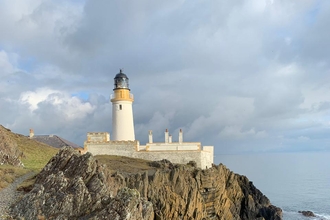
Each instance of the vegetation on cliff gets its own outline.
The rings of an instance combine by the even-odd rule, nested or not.
[[[38,218],[55,219],[239,219],[258,219],[281,220],[282,210],[272,205],[270,201],[244,176],[233,173],[222,164],[203,170],[195,168],[193,163],[186,165],[175,165],[168,161],[153,162],[113,156],[99,156],[94,158],[90,153],[80,155],[70,148],[65,148],[52,158],[36,178],[36,182],[29,193],[13,207],[14,218],[34,219]]]
[[[47,163],[59,150],[49,146],[36,141],[32,140],[25,136],[18,134],[13,133],[8,129],[0,125],[0,177],[1,175],[0,184],[0,190],[5,187],[12,182],[19,176],[31,171],[40,171]]]

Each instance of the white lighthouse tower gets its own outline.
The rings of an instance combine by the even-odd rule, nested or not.
[[[132,104],[134,100],[129,88],[129,78],[120,69],[120,73],[117,74],[114,79],[114,94],[111,95],[112,109],[112,140],[125,141],[134,141],[135,137],[133,117]]]

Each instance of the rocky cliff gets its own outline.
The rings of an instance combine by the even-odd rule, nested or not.
[[[8,129],[0,125],[0,165],[9,164],[7,165],[19,166],[23,166],[23,164],[20,160],[20,156],[21,158],[24,154],[19,150],[16,142],[10,137],[11,131]]]
[[[29,219],[146,219],[260,219],[281,220],[282,210],[270,204],[270,202],[246,177],[235,174],[221,164],[205,170],[195,168],[193,163],[186,165],[174,165],[168,161],[148,162],[148,166],[127,170],[116,167],[120,163],[116,161],[112,165],[103,165],[90,154],[80,155],[70,148],[65,148],[53,157],[37,177],[34,188],[22,198],[13,208],[14,218]],[[131,158],[124,163],[134,163]]]

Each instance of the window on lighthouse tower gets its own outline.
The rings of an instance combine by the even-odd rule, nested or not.
[[[122,110],[122,105],[119,105],[119,110]]]

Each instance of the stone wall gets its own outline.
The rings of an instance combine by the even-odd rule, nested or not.
[[[157,161],[164,159],[166,159],[174,163],[182,164],[186,164],[190,161],[195,161],[197,165],[197,167],[202,168],[206,168],[206,166],[202,164],[202,152],[200,151],[164,151],[152,152],[148,152],[138,151],[140,152],[135,152],[133,157],[144,159],[146,160]],[[208,167],[212,166],[210,164]],[[205,153],[210,153],[208,152],[207,152]]]
[[[198,167],[203,169],[212,166],[213,162],[213,147],[205,147],[204,146],[205,150],[179,150],[157,151],[150,152],[146,151],[136,151],[139,147],[139,141],[111,141],[104,143],[91,143],[85,142],[85,149],[94,155],[116,155],[137,158],[154,161],[158,161],[163,159],[167,159],[173,163],[186,164],[190,161],[195,161]]]
[[[136,152],[137,149],[139,145],[139,141],[108,141],[110,142],[98,143],[91,143],[85,142],[84,145],[88,152],[92,153],[94,155],[117,155],[129,157],[133,157],[133,153]]]
[[[192,151],[190,150],[196,151],[200,151],[201,149],[201,143],[199,142],[187,142],[181,143],[177,142],[173,142],[171,143],[147,143],[146,146],[140,146],[140,148],[139,150],[145,149],[147,151],[170,151],[168,150],[174,151],[183,150],[187,150]]]
[[[107,132],[88,132],[87,135],[87,142],[106,142],[110,141],[110,134]]]

